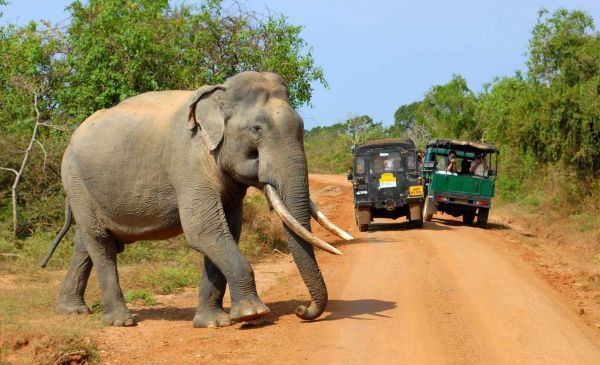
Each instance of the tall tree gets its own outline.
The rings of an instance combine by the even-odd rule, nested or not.
[[[420,103],[421,102],[415,102],[401,106],[394,112],[394,123],[391,128],[397,135],[403,134],[412,129],[416,122],[417,118],[417,113]]]
[[[461,75],[453,75],[451,81],[444,85],[438,85],[431,88],[419,106],[417,113],[417,117],[418,123],[424,126],[431,134],[434,137],[477,139],[481,138],[481,131],[479,130],[476,116],[477,108],[477,98],[473,92],[468,88],[466,80]]]
[[[344,124],[345,126],[344,131],[350,138],[353,144],[356,144],[367,140],[381,138],[385,138],[385,130],[382,125],[382,123],[376,123],[369,115],[361,115],[359,116],[352,116],[348,118]]]
[[[600,109],[597,102],[600,88],[600,33],[593,33],[594,27],[593,19],[585,12],[560,9],[551,15],[545,10],[540,11],[538,21],[532,32],[528,63],[529,77],[532,82],[531,88],[532,92],[531,96],[539,105],[536,113],[531,113],[525,121],[536,136],[532,150],[536,157],[543,161],[560,161],[567,165],[575,165],[582,171],[594,172],[600,170],[600,153],[597,147],[600,143]]]
[[[0,152],[2,159],[0,177],[0,214],[8,216],[9,198],[17,180],[19,195],[13,194],[20,209],[20,232],[31,233],[34,225],[58,222],[62,217],[59,171],[60,159],[68,140],[68,133],[55,130],[57,125],[73,128],[96,110],[112,106],[128,97],[145,91],[169,89],[194,89],[204,84],[220,83],[233,74],[246,70],[279,72],[286,82],[290,93],[290,102],[296,107],[310,102],[313,81],[327,85],[321,69],[316,66],[310,49],[301,37],[301,27],[288,24],[284,16],[261,16],[243,9],[226,10],[220,0],[205,0],[198,6],[187,5],[171,6],[167,0],[76,0],[68,8],[71,18],[66,30],[44,22],[32,22],[23,27],[15,25],[0,25]],[[46,199],[57,199],[56,209],[48,209]],[[8,2],[0,0],[0,7]]]
[[[529,56],[527,63],[530,78],[541,83],[548,83],[567,69],[576,66],[575,56],[587,41],[592,37],[591,32],[595,29],[592,17],[582,11],[576,10],[571,12],[561,7],[552,15],[545,9],[541,9],[538,13],[538,20],[532,31],[532,36],[529,43]]]
[[[69,40],[68,64],[72,70],[66,80],[69,87],[61,91],[60,102],[76,120],[81,121],[95,110],[113,105],[128,97],[145,91],[169,89],[192,89],[204,84],[220,83],[234,74],[246,70],[279,72],[287,83],[292,104],[296,107],[309,102],[312,93],[311,82],[315,81],[326,85],[322,69],[316,66],[310,50],[300,35],[301,27],[288,24],[285,17],[263,17],[247,11],[225,11],[220,0],[207,0],[199,7],[184,5],[172,8],[166,0],[93,0],[86,2],[76,0],[68,8],[71,14],[71,23],[68,30]]]

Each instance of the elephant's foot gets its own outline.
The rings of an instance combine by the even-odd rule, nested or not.
[[[193,322],[193,327],[198,328],[212,328],[229,326],[233,324],[226,312],[219,308],[212,309],[206,308],[198,308],[194,317]]]
[[[128,309],[124,308],[125,309],[116,310],[108,312],[106,310],[102,315],[101,320],[103,325],[120,327],[125,326],[132,326],[136,325],[136,321],[131,314]]]
[[[83,298],[77,298],[69,300],[70,299],[60,298],[58,303],[55,308],[56,313],[61,314],[89,314],[92,312],[90,308],[84,302]]]
[[[248,321],[263,317],[269,314],[270,312],[269,308],[256,296],[245,298],[233,304],[230,310],[229,318],[234,322],[239,322]]]

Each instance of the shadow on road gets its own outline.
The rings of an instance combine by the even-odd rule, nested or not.
[[[438,217],[434,217],[432,222],[437,223],[434,225],[438,228],[433,228],[434,230],[443,229],[452,229],[449,227],[468,226],[478,228],[476,224],[470,225],[466,224],[460,220],[450,218],[446,219]],[[503,230],[510,229],[505,224],[501,223],[489,222],[488,220],[486,227],[480,229],[493,230]]]
[[[374,320],[378,318],[391,318],[382,312],[394,309],[397,306],[395,302],[372,299],[359,299],[357,300],[329,300],[326,311],[317,321],[327,321],[343,319],[368,320]],[[187,321],[191,322],[194,316],[196,307],[169,307],[160,307],[133,309],[131,311],[138,323],[148,320]],[[241,329],[246,330],[250,330],[275,324],[282,316],[291,315],[299,305],[306,305],[306,301],[292,300],[281,301],[266,303],[271,312],[268,316],[242,324]]]
[[[441,225],[439,222],[435,222],[431,221],[433,222],[425,222],[423,227],[420,229],[426,230],[437,231],[441,231],[452,230],[452,227],[449,226],[442,223]]]
[[[392,318],[388,316],[380,313],[396,308],[396,303],[395,302],[372,299],[359,299],[357,300],[330,300],[327,307],[327,312],[330,312],[321,320],[335,320],[348,318],[360,320],[374,320],[368,316],[383,318]]]
[[[425,230],[447,230],[451,229],[450,227],[429,222],[424,222],[423,227],[417,227],[413,226],[410,222],[404,222],[402,223],[373,223],[369,224],[369,231],[388,231],[392,230],[401,231],[416,230],[414,231]],[[442,220],[442,223],[446,223],[446,221]],[[452,222],[451,220],[447,222]]]
[[[403,222],[401,223],[373,223],[369,224],[369,231],[376,231],[397,230],[406,230],[419,229],[415,227],[409,222]]]
[[[329,300],[326,311],[322,316],[313,322],[327,321],[343,319],[347,318],[359,320],[373,320],[379,318],[392,318],[381,313],[395,308],[397,303],[393,302],[371,299],[360,299],[358,300]],[[292,314],[299,305],[306,304],[306,302],[294,300],[266,303],[271,310],[271,312],[267,317],[254,321],[242,325],[241,329],[248,330],[275,324],[280,317]]]
[[[131,309],[131,313],[133,314],[135,318],[138,323],[142,322],[146,320],[156,320],[181,321],[189,321],[191,322],[194,316],[196,309],[195,307],[188,307],[184,308],[178,307],[172,307],[160,307],[137,309]]]

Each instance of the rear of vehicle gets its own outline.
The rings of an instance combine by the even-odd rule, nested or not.
[[[358,145],[354,148],[354,162],[352,179],[354,190],[355,216],[360,231],[366,231],[370,222],[375,218],[385,218],[396,219],[400,217],[407,217],[413,225],[421,227],[423,223],[422,215],[423,189],[419,181],[419,173],[417,169],[417,159],[414,143],[410,140],[389,139],[369,142]]]
[[[428,145],[426,151],[422,174],[426,198],[424,210],[425,220],[431,220],[434,213],[439,212],[462,218],[464,223],[472,224],[477,216],[477,225],[482,227],[486,226],[495,191],[495,180],[497,169],[497,161],[498,151],[495,146],[478,142],[462,141],[451,141],[441,140]],[[453,154],[463,167],[455,172],[446,171],[448,155]],[[481,169],[479,173],[470,170],[477,157],[485,167]]]

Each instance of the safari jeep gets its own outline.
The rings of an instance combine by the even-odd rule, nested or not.
[[[412,140],[387,139],[370,141],[353,146],[354,161],[353,172],[348,175],[353,184],[354,201],[356,221],[360,231],[366,231],[374,218],[387,218],[396,219],[402,216],[406,216],[414,226],[421,227],[423,223],[422,213],[423,189],[419,182],[419,174],[415,146]]]
[[[477,216],[477,225],[485,228],[494,195],[499,151],[495,146],[479,142],[448,140],[438,140],[427,145],[424,158],[421,174],[426,197],[423,213],[426,221],[430,221],[434,213],[439,212],[462,218],[464,224],[472,224]],[[454,164],[448,169],[452,159],[454,157]]]

